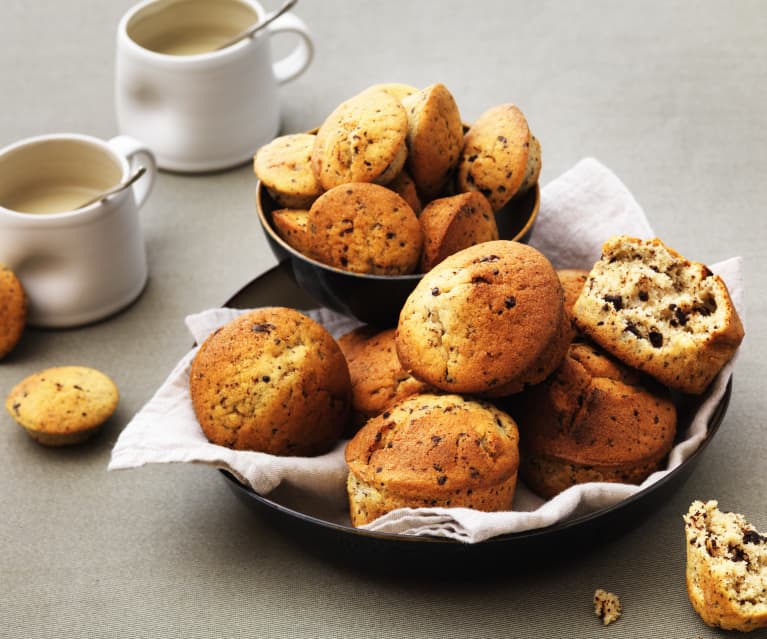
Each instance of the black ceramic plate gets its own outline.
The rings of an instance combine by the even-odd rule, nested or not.
[[[469,571],[490,569],[501,561],[514,561],[515,565],[539,560],[542,556],[557,557],[557,550],[572,553],[575,548],[591,549],[608,536],[618,534],[639,523],[685,482],[717,431],[726,412],[731,392],[731,381],[710,420],[707,436],[696,451],[684,462],[652,485],[613,506],[548,527],[529,531],[498,536],[477,544],[464,544],[450,540],[372,532],[330,522],[285,506],[277,501],[257,494],[226,472],[221,471],[234,493],[271,520],[283,533],[299,542],[304,549],[367,568],[401,572],[432,570]],[[280,305],[306,310],[316,307],[316,302],[295,283],[290,266],[284,262],[253,281],[231,299],[227,305],[237,308],[249,308],[267,305]],[[688,398],[679,405],[679,431],[683,432],[697,408],[693,400]]]

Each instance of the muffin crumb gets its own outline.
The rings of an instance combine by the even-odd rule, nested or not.
[[[622,612],[622,608],[620,600],[614,593],[608,592],[600,588],[595,591],[593,599],[596,616],[602,620],[603,625],[608,625],[616,621],[620,618]]]

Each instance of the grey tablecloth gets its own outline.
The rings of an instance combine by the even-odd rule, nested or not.
[[[0,364],[0,395],[27,374],[50,365],[82,363],[111,373],[122,391],[121,407],[100,436],[88,445],[61,451],[40,448],[5,414],[0,416],[0,637],[467,637],[471,636],[672,637],[721,636],[703,625],[686,600],[681,516],[693,499],[715,498],[767,530],[763,374],[765,354],[765,202],[767,198],[767,13],[762,2],[493,2],[303,0],[296,9],[314,31],[318,47],[312,69],[282,90],[285,132],[314,127],[338,102],[373,82],[398,81],[423,86],[440,80],[450,88],[469,122],[493,104],[512,100],[523,108],[543,146],[544,184],[587,155],[597,157],[619,175],[643,207],[660,237],[684,254],[707,263],[741,254],[746,272],[748,336],[735,373],[731,406],[721,429],[688,482],[634,530],[558,565],[520,574],[507,565],[483,582],[404,580],[342,567],[286,540],[263,519],[234,498],[213,470],[181,464],[108,474],[105,465],[119,432],[190,346],[180,322],[185,314],[220,304],[274,262],[253,216],[254,179],[249,167],[203,176],[162,175],[142,215],[151,269],[150,285],[135,305],[108,321],[69,331],[28,331],[19,347]],[[0,14],[0,145],[43,132],[77,131],[107,138],[116,133],[112,96],[114,29],[131,0],[4,2]],[[589,602],[596,586],[617,592],[624,602],[624,617],[608,629],[601,628]]]

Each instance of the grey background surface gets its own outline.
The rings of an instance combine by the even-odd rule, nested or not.
[[[254,216],[254,177],[249,166],[206,176],[161,175],[142,216],[152,278],[139,302],[107,321],[79,329],[50,331],[28,330],[18,348],[0,364],[0,395],[25,376],[50,365],[84,364],[108,371],[122,390],[121,406],[98,439],[76,449],[52,450],[35,445],[4,411],[0,418],[0,637],[533,637],[714,637],[728,634],[705,627],[686,599],[681,516],[694,498],[717,498],[723,508],[743,512],[762,529],[767,529],[764,404],[767,148],[767,6],[762,2],[506,2],[302,0],[296,10],[316,35],[316,58],[309,72],[281,89],[284,133],[314,128],[340,101],[374,82],[399,81],[422,87],[440,80],[450,88],[468,122],[494,104],[511,101],[521,106],[543,146],[543,185],[586,156],[596,156],[623,180],[645,210],[659,237],[687,256],[709,263],[735,255],[744,256],[747,291],[747,336],[735,374],[732,402],[724,423],[689,482],[631,532],[558,565],[522,572],[506,564],[485,581],[396,579],[327,562],[287,540],[232,496],[217,472],[184,464],[106,473],[110,450],[124,425],[151,395],[191,343],[182,323],[185,314],[218,305],[274,263]],[[115,27],[131,0],[0,0],[0,146],[44,132],[75,131],[107,138],[117,134],[112,102]],[[593,614],[590,597],[597,586],[620,594],[625,613],[618,623],[604,630]]]

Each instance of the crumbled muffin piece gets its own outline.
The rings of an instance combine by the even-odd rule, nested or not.
[[[687,548],[686,582],[689,597],[693,607],[707,625],[730,630],[748,631],[767,627],[767,534],[758,532],[741,514],[719,511],[717,501],[711,500],[705,503],[695,500],[684,517]]]
[[[602,620],[603,625],[608,625],[616,621],[620,618],[622,612],[622,608],[620,600],[617,595],[599,588],[595,591],[593,599],[596,616]]]

